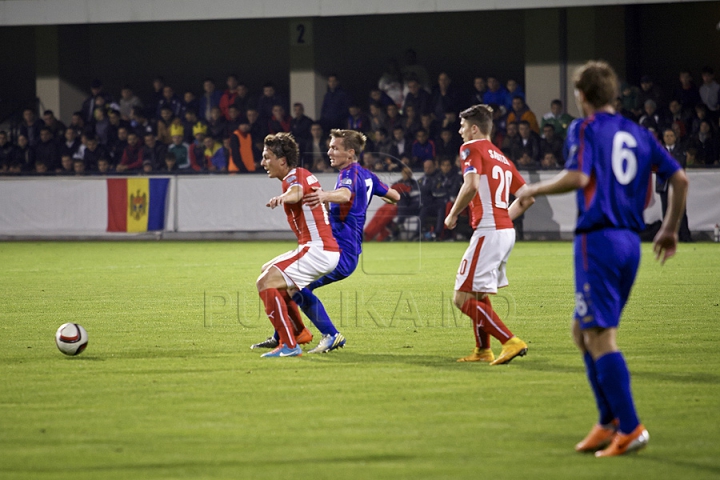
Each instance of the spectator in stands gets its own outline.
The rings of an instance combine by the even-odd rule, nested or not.
[[[75,130],[77,135],[80,136],[83,132],[85,128],[85,122],[82,115],[82,111],[77,111],[79,112],[74,112],[71,118],[71,124],[67,127]]]
[[[702,70],[702,75],[703,83],[699,89],[699,94],[703,103],[707,106],[709,112],[713,120],[717,120],[720,107],[719,103],[720,85],[715,79],[714,69],[706,65]]]
[[[28,139],[29,143],[32,147],[36,146],[40,141],[40,131],[44,126],[44,122],[38,119],[35,114],[34,110],[30,108],[26,108],[23,112],[23,120],[19,128],[19,134],[23,135]]]
[[[382,109],[388,105],[395,103],[391,97],[386,93],[379,88],[375,87],[370,90],[368,100],[368,105],[375,103],[380,104]]]
[[[267,129],[269,134],[274,134],[282,132],[290,132],[291,128],[292,118],[288,115],[282,105],[273,105],[272,116],[268,121]]]
[[[415,140],[412,145],[412,152],[413,162],[416,164],[421,164],[426,160],[434,160],[436,156],[435,145],[433,141],[429,139],[427,131],[421,128],[416,132]]]
[[[710,123],[711,129],[714,133],[715,127],[711,121],[708,117],[707,112],[707,108],[705,104],[701,102],[696,105],[694,109],[695,115],[692,121],[690,131],[691,134],[694,135],[698,133],[700,128],[700,124],[704,121],[708,121]]]
[[[168,148],[168,152],[174,155],[176,163],[175,165],[177,169],[185,170],[191,167],[190,156],[190,145],[184,141],[185,136],[183,127],[178,125],[171,125],[171,135],[172,143]]]
[[[189,146],[191,168],[196,171],[204,170],[205,160],[205,139],[208,136],[209,128],[203,125],[199,125],[193,128],[194,140]]]
[[[487,80],[487,84],[488,90],[484,93],[483,98],[483,103],[488,104],[496,104],[500,106],[504,106],[507,102],[506,99],[507,95],[507,91],[500,83],[497,78],[493,76],[489,76]]]
[[[165,154],[163,165],[160,170],[161,172],[166,173],[173,173],[178,171],[176,155],[170,151]]]
[[[156,134],[156,129],[153,125],[148,119],[145,115],[143,109],[137,107],[133,109],[131,127],[128,131],[133,131],[137,134],[138,138],[144,138],[145,133],[151,132]]]
[[[266,136],[265,129],[260,123],[259,118],[259,113],[257,109],[251,108],[246,111],[247,121],[250,129],[249,131],[252,137],[253,143],[253,152],[255,156],[256,163],[261,162],[261,153],[263,149],[263,144],[265,136]]]
[[[199,101],[199,117],[204,121],[209,121],[210,119],[211,111],[213,107],[219,107],[219,103],[222,96],[222,93],[216,89],[214,80],[211,78],[206,78],[203,83],[203,88],[204,92]],[[179,168],[183,168],[179,159],[178,160]]]
[[[41,161],[47,165],[49,170],[55,169],[58,165],[59,155],[57,142],[55,141],[49,128],[43,127],[40,131],[40,141],[35,147],[35,159]],[[33,170],[33,165],[26,165],[23,169],[24,171]],[[72,161],[69,168],[72,169]]]
[[[678,145],[678,140],[673,130],[668,128],[663,131],[663,142],[664,146],[670,155],[684,168],[686,167],[686,153],[682,146]],[[661,206],[663,219],[666,213],[668,202],[668,183],[660,181],[656,176],[656,191],[659,195],[661,199]],[[691,235],[688,224],[687,212],[685,209],[678,233],[680,242],[688,242],[692,241]]]
[[[73,160],[69,155],[64,155],[66,156],[61,157],[60,161],[56,169],[56,174],[61,175],[74,175]],[[45,160],[40,160],[41,163],[46,164]]]
[[[240,112],[237,105],[233,103],[228,108],[228,119],[226,123],[226,131],[225,138],[229,138],[229,137],[239,126],[243,122],[247,123],[241,116]]]
[[[384,127],[380,127],[375,132],[375,153],[377,153],[380,161],[386,164],[390,163],[394,163],[398,161],[399,155],[397,148],[392,140],[389,136],[387,131]]]
[[[81,107],[82,117],[85,122],[89,123],[93,121],[95,109],[98,107],[98,97],[102,97],[102,105],[108,104],[112,103],[112,98],[109,93],[104,91],[102,82],[98,79],[94,79],[91,84],[90,88],[91,92],[90,96],[86,98]]]
[[[624,113],[622,115],[635,121],[637,117],[636,114],[640,108],[640,104],[638,99],[640,90],[637,87],[626,82],[623,82],[620,86],[620,98],[622,105],[622,110],[626,112],[631,112],[630,115]],[[620,109],[616,108],[619,113]]]
[[[661,108],[665,105],[661,87],[655,84],[650,76],[645,75],[641,77],[640,88],[638,93],[634,111],[638,118],[643,115],[644,106],[649,99],[655,102],[656,108]]]
[[[695,149],[697,153],[696,157],[699,164],[704,164],[706,167],[717,163],[718,159],[718,148],[717,141],[712,131],[711,123],[707,120],[703,120],[700,124],[698,133],[694,134],[690,139],[689,146]]]
[[[153,92],[150,100],[147,104],[147,109],[146,116],[150,117],[154,116],[156,107],[163,98],[163,91],[165,84],[163,76],[157,76],[153,78],[152,84]],[[131,112],[131,119],[132,117],[132,110]]]
[[[386,106],[386,114],[387,112],[385,127],[388,131],[392,131],[398,126],[402,127],[404,117],[400,116],[397,106],[393,104]]]
[[[98,140],[103,146],[108,144],[110,129],[110,123],[107,117],[105,108],[97,107],[94,113],[94,119],[93,128],[95,135],[98,139]]]
[[[539,166],[540,154],[540,136],[531,129],[529,122],[523,120],[518,123],[518,130],[522,146],[521,155],[517,162],[518,168],[525,169],[535,169]]]
[[[267,82],[263,87],[263,95],[258,99],[257,106],[257,110],[259,115],[259,119],[263,125],[267,125],[268,120],[272,117],[272,109],[274,105],[280,105],[285,106],[286,104],[279,94],[276,92],[276,88],[272,82]]]
[[[198,161],[197,165],[193,165],[193,169],[197,171],[222,172],[227,170],[227,159],[221,143],[211,136],[209,135],[204,138],[203,142],[204,148],[202,156],[197,159]]]
[[[143,108],[144,106],[140,98],[136,96],[129,85],[125,85],[121,90],[121,97],[119,101],[119,109],[121,118],[125,121],[130,121],[133,108],[136,107]]]
[[[102,157],[98,160],[97,167],[97,173],[101,174],[105,174],[112,173],[112,168],[110,160],[106,157]]]
[[[374,102],[370,104],[369,109],[370,117],[369,115],[370,128],[372,132],[376,131],[380,128],[385,128],[387,131],[386,124],[386,116],[382,104],[378,102]]]
[[[433,114],[423,114],[420,118],[420,127],[425,129],[428,133],[429,138],[436,142],[439,137],[439,122],[435,121]]]
[[[554,132],[556,136],[563,140],[565,139],[567,128],[574,118],[563,111],[563,105],[561,100],[556,99],[551,102],[550,111],[543,115],[541,122],[541,130],[544,130],[545,125],[552,124]]]
[[[73,171],[75,175],[84,175],[87,173],[86,170],[86,166],[83,160],[78,158],[74,158],[76,159],[71,159],[72,161],[73,167]]]
[[[235,102],[237,95],[238,77],[234,74],[230,74],[226,81],[227,89],[223,93],[219,101],[219,107],[221,111],[222,115],[226,120],[230,120],[229,111],[229,107]]]
[[[151,160],[144,159],[142,165],[142,173],[144,174],[148,174],[153,173],[153,165]]]
[[[461,144],[455,138],[451,130],[447,128],[443,128],[441,131],[438,142],[436,144],[436,153],[438,157],[455,157],[458,153]]]
[[[163,98],[158,102],[155,115],[155,118],[161,118],[162,108],[169,108],[173,116],[177,116],[180,114],[182,107],[182,103],[175,93],[173,88],[166,84],[163,88]]]
[[[543,153],[542,159],[540,163],[540,168],[544,170],[555,170],[561,168],[558,161],[558,157],[550,151],[547,151]]]
[[[160,117],[156,122],[157,138],[161,143],[168,144],[171,142],[169,131],[171,124],[175,122],[176,118],[169,105],[165,105],[161,108]],[[152,134],[152,132],[144,132],[145,134],[141,139],[145,137],[148,133]]]
[[[441,120],[439,127],[441,129],[445,128],[450,130],[457,141],[461,140],[459,133],[460,124],[457,112],[453,111],[446,111],[443,118]]]
[[[483,97],[487,89],[486,83],[484,77],[478,76],[474,78],[472,90],[467,107],[475,105],[484,103]]]
[[[408,107],[412,106],[417,114],[432,113],[432,99],[429,93],[421,87],[420,82],[417,77],[410,77],[407,81],[408,92],[403,103],[403,114],[407,116],[408,114]]]
[[[308,153],[310,158],[308,163],[312,171],[317,171],[318,162],[325,161],[328,149],[326,143],[326,139],[322,125],[320,122],[314,122],[311,126],[311,140],[309,146]]]
[[[241,122],[246,120],[245,112],[250,108],[254,106],[254,103],[247,86],[245,83],[239,82],[236,88],[236,94],[235,98],[234,103],[238,108],[240,114]]]
[[[522,142],[519,133],[518,122],[508,122],[507,126],[506,133],[500,147],[505,156],[516,164],[522,156]]]
[[[404,59],[404,63],[401,69],[401,76],[405,85],[409,88],[409,79],[416,79],[419,83],[420,87],[428,93],[430,90],[430,77],[426,68],[417,62],[417,53],[412,49],[405,50]],[[423,111],[422,109],[418,109],[418,111]]]
[[[143,155],[143,149],[136,132],[132,131],[128,133],[128,143],[124,150],[121,160],[116,167],[116,171],[120,173],[127,171],[136,171],[141,170],[144,158]]]
[[[558,159],[563,158],[563,140],[555,134],[555,129],[552,123],[548,123],[543,126],[543,137],[540,143],[540,154],[542,159],[546,153],[552,153],[555,158]]]
[[[231,135],[229,140],[228,171],[233,172],[245,173],[254,172],[260,166],[256,164],[252,135],[250,132],[250,126],[245,119]]]
[[[527,121],[529,124],[533,132],[539,134],[539,126],[535,115],[525,103],[524,99],[520,96],[515,96],[512,100],[512,110],[508,113],[507,122],[509,123],[514,122]]]
[[[37,174],[44,175],[48,174],[47,166],[44,164],[40,162],[36,162],[35,164],[35,168],[32,172]],[[19,173],[21,165],[22,164],[16,163],[18,170],[14,173]],[[7,173],[11,173],[9,169]]]
[[[302,144],[301,151],[305,151],[307,143],[312,139],[310,131],[313,123],[312,119],[305,115],[304,110],[304,104],[297,102],[293,106],[293,117],[291,121],[291,131],[295,139]]]
[[[78,138],[75,130],[71,128],[65,129],[64,137],[64,141],[60,145],[60,149],[59,151],[61,155],[69,155],[74,158],[78,152],[80,148],[81,143],[79,138]]]
[[[355,102],[351,102],[348,108],[348,113],[345,128],[359,131],[365,133],[369,132],[370,126],[370,122],[368,118],[361,110],[359,106]]]
[[[199,109],[199,101],[191,90],[186,90],[183,95],[183,98],[181,104],[180,115],[178,115],[178,118],[184,118],[187,111],[191,109],[195,112],[196,116]]]
[[[446,111],[458,111],[460,107],[459,97],[450,77],[446,72],[441,72],[438,76],[437,84],[433,89],[431,99],[431,107],[429,112],[422,112],[433,114],[435,118],[442,119]]]
[[[642,115],[639,119],[638,123],[648,129],[652,129],[657,132],[660,128],[661,123],[661,119],[659,114],[657,110],[657,106],[655,101],[649,99],[645,101]]]
[[[119,127],[117,139],[113,145],[110,145],[107,151],[102,151],[103,149],[97,154],[96,159],[100,156],[106,156],[111,159],[113,166],[120,162],[122,158],[125,149],[128,143],[128,135],[130,131],[136,131],[125,127]],[[94,160],[91,162],[86,159],[86,164],[92,168],[95,164]],[[147,132],[141,130],[143,137]],[[148,133],[152,133],[152,131]]]
[[[418,118],[416,107],[412,104],[406,106],[404,110],[405,116],[402,122],[403,129],[407,138],[412,141],[416,137],[416,133],[422,128],[419,117]]]
[[[421,196],[421,204],[419,215],[423,229],[429,227],[426,238],[434,240],[442,235],[446,208],[449,200],[449,184],[446,183],[446,178],[436,166],[435,161],[431,160],[427,160],[423,163],[424,175],[420,180],[419,184]]]
[[[327,82],[327,90],[324,97],[320,114],[320,121],[325,131],[336,128],[344,128],[348,113],[348,109],[351,102],[348,94],[340,85],[337,74],[329,74]]]
[[[507,90],[506,101],[504,106],[508,112],[512,109],[512,101],[515,96],[521,96],[525,103],[526,99],[525,94],[522,88],[515,79],[508,79],[506,83],[506,92]]]
[[[96,136],[92,134],[88,134],[86,137],[86,147],[83,152],[82,157],[77,157],[83,160],[87,168],[94,169],[98,167],[98,163],[101,158],[109,158],[107,150],[99,142]],[[118,161],[122,158],[120,154]]]
[[[196,125],[206,125],[205,121],[199,119],[195,110],[190,107],[185,113],[184,119],[182,123],[184,134],[184,142],[188,144],[194,142],[193,129]]]
[[[0,172],[6,172],[9,167],[10,163],[12,163],[16,160],[17,156],[15,147],[9,140],[7,132],[3,130],[4,131],[0,131]]]
[[[107,145],[111,146],[117,143],[118,137],[118,131],[120,127],[124,127],[128,128],[131,124],[121,118],[119,110],[115,109],[110,109],[107,114],[109,123],[107,139]]]
[[[394,146],[398,153],[399,157],[405,156],[412,157],[412,143],[406,138],[404,130],[401,125],[397,125],[392,131],[393,136],[392,141]],[[412,163],[411,168],[417,167],[415,163]],[[418,168],[421,164],[417,164]]]
[[[152,170],[155,171],[163,164],[165,156],[168,150],[168,148],[166,144],[157,140],[155,136],[151,133],[146,133],[144,138],[143,155],[143,162],[151,162]],[[168,129],[168,139],[171,141],[170,131]]]
[[[675,89],[673,97],[680,102],[684,110],[692,110],[701,100],[698,89],[694,82],[690,73],[688,70],[682,70],[679,75],[679,79],[680,85]]]
[[[378,88],[389,97],[390,97],[396,106],[400,107],[404,100],[402,77],[396,59],[389,59],[386,63],[383,73],[378,81]],[[383,104],[385,108],[388,105]]]
[[[50,129],[50,130],[54,139],[63,139],[66,128],[65,124],[56,118],[52,110],[45,110],[43,117],[44,126]]]
[[[214,139],[219,141],[226,136],[227,125],[219,107],[213,107],[211,110],[210,118],[207,123],[206,134]]]
[[[674,99],[669,102],[669,111],[668,120],[670,128],[673,124],[677,124],[680,134],[677,140],[681,141],[685,138],[688,132],[688,129],[692,127],[691,117],[682,111],[682,107],[678,100]]]

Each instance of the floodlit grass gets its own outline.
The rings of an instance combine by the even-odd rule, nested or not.
[[[635,456],[599,460],[572,450],[597,419],[582,363],[568,335],[573,307],[571,243],[519,243],[509,262],[510,285],[493,302],[512,331],[529,343],[529,355],[499,367],[454,362],[471,351],[475,343],[468,323],[450,305],[454,274],[466,244],[369,244],[360,267],[350,279],[317,291],[348,340],[347,348],[331,354],[284,359],[262,359],[247,347],[269,335],[271,326],[260,310],[253,284],[263,262],[292,247],[290,243],[249,243],[3,243],[0,252],[0,479],[77,478],[98,479],[157,478],[571,478],[718,478],[720,474],[720,359],[716,350],[720,337],[720,245],[682,244],[676,257],[662,268],[652,260],[649,245],[644,245],[643,264],[620,330],[619,342],[630,367],[639,413],[651,436],[649,448]],[[65,321],[85,325],[91,341],[79,357],[64,357],[54,346],[53,333]]]

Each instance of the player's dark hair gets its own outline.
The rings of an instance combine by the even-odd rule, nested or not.
[[[484,135],[489,135],[492,129],[493,121],[493,110],[490,106],[483,104],[479,104],[468,108],[460,113],[460,118],[465,120],[467,122],[477,125],[480,131]]]
[[[597,109],[609,104],[618,96],[618,79],[616,74],[612,67],[606,62],[602,61],[589,61],[577,69],[574,76],[574,87],[583,93],[587,102]]]
[[[333,138],[338,138],[342,139],[344,148],[347,150],[354,150],[356,159],[357,157],[358,159],[366,144],[367,139],[364,134],[361,133],[354,130],[350,130],[332,129],[329,135]]]
[[[267,149],[279,158],[285,158],[288,167],[293,168],[298,165],[299,149],[294,137],[290,133],[280,132],[281,133],[267,135],[264,140],[264,144]]]

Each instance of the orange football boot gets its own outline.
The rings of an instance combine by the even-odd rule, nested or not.
[[[493,353],[491,349],[481,349],[476,347],[473,352],[469,355],[465,357],[458,359],[457,362],[492,362],[495,358]]]
[[[610,424],[606,425],[596,424],[582,441],[575,445],[575,450],[579,452],[593,452],[606,447],[611,443],[617,432],[617,420],[615,420]]]
[[[639,424],[633,432],[629,434],[625,434],[618,432],[610,444],[606,449],[595,452],[596,458],[622,455],[631,452],[640,450],[646,447],[649,440],[649,436],[648,432],[642,424]]]
[[[295,336],[296,342],[299,344],[307,344],[313,341],[313,336],[311,332],[306,328],[304,328],[300,333]]]

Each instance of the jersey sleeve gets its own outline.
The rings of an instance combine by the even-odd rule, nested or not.
[[[460,154],[463,164],[462,171],[463,177],[469,173],[482,174],[482,160],[479,153],[476,149],[472,149],[471,145],[465,144],[460,147]]]
[[[513,164],[511,164],[512,174],[512,180],[510,186],[510,193],[514,195],[520,188],[526,184],[524,179],[517,170]]]
[[[577,119],[569,126],[564,149],[564,154],[566,161],[564,168],[567,170],[573,170],[582,172],[589,176],[591,175],[592,165],[592,150],[585,148],[585,125],[582,119]]]
[[[337,183],[337,188],[346,188],[354,193],[358,187],[357,185],[358,177],[356,169],[352,168],[346,168],[340,171]]]
[[[659,179],[663,182],[667,181],[674,173],[682,168],[674,158],[668,153],[666,149],[661,146],[655,138],[649,135],[651,138],[651,151],[652,156],[651,163],[655,172]]]
[[[304,178],[300,172],[296,171],[284,178],[282,182],[282,186],[283,192],[286,192],[292,188],[297,187],[304,188]]]
[[[374,173],[370,172],[373,184],[372,195],[380,197],[384,197],[388,193],[389,187],[380,180]]]

